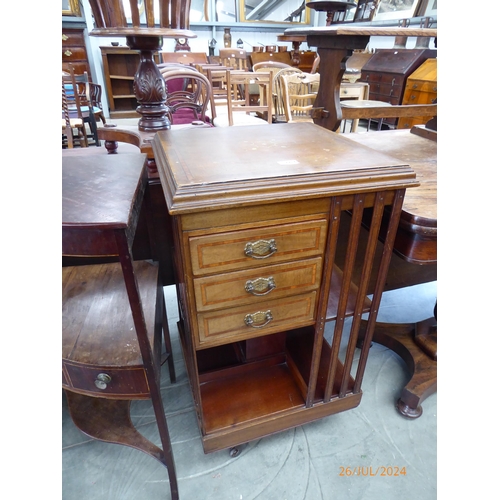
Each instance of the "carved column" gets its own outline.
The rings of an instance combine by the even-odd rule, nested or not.
[[[166,94],[165,82],[153,58],[153,53],[161,49],[163,41],[162,36],[127,36],[127,46],[131,49],[140,51],[140,60],[138,68],[134,78],[134,92],[139,105],[136,110],[141,116],[138,125],[140,131],[157,131],[170,129],[171,124],[167,117]]]

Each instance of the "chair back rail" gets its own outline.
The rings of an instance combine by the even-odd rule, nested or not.
[[[248,65],[247,52],[242,49],[232,49],[230,48],[224,49],[220,48],[219,53],[220,61],[224,66],[232,68],[237,70],[248,71]]]
[[[176,121],[175,113],[178,113],[179,118],[185,120],[191,115],[190,121],[197,120],[204,122],[210,121],[206,114],[208,104],[212,102],[212,90],[209,80],[201,73],[186,67],[187,68],[167,71],[162,72],[168,92],[166,103],[168,110],[169,118],[173,124],[182,123],[182,121]],[[181,116],[181,112],[187,109],[190,113],[186,116]]]
[[[317,88],[319,87],[320,77],[319,73],[312,74],[303,72],[302,73],[286,74],[281,75],[282,87],[284,98],[285,117],[287,122],[302,120],[312,121],[310,114],[317,96]]]
[[[233,119],[233,112],[243,111],[247,113],[255,112],[263,114],[268,123],[272,123],[273,110],[272,103],[272,72],[252,72],[236,71],[226,70],[228,117],[230,127],[234,124]],[[250,85],[258,85],[263,91],[259,93],[260,97],[258,105],[250,102]]]

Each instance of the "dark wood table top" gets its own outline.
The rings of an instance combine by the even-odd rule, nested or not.
[[[416,173],[420,186],[406,191],[400,223],[400,230],[394,247],[396,252],[409,261],[417,263],[431,263],[437,261],[437,142],[413,133],[408,129],[400,129],[376,132],[349,134],[344,136],[350,140],[379,152],[383,152],[408,164]]]
[[[62,238],[64,255],[116,255],[116,243],[114,237],[114,230],[134,230],[147,183],[146,168],[146,155],[141,153],[134,154],[108,155],[62,155]]]

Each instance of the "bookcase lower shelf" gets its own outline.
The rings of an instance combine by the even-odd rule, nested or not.
[[[306,407],[306,394],[314,333],[312,326],[296,330],[202,350],[197,352],[201,398],[201,407],[199,415],[203,446],[206,453],[232,447],[333,414],[357,407],[361,400],[362,392],[353,395],[354,378],[349,377],[348,388],[344,398],[339,396],[343,366],[340,360],[334,386],[334,396],[325,404],[322,397],[327,376],[331,346],[323,339],[322,357],[313,407]],[[184,335],[182,323],[178,323],[182,339]]]

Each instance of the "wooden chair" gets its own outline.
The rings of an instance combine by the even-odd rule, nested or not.
[[[317,73],[313,74],[302,72],[303,73],[285,74],[281,75],[282,86],[284,102],[285,118],[286,122],[307,121],[312,121],[310,114],[317,95],[317,88],[319,87],[320,75]]]
[[[202,67],[198,66],[206,75],[211,87],[212,97],[210,105],[211,115],[213,121],[217,116],[217,106],[224,106],[226,109],[228,104],[227,97],[227,74],[228,68],[222,65],[203,65]]]
[[[274,74],[273,79],[273,99],[275,118],[276,122],[286,122],[285,111],[284,98],[283,83],[280,77],[283,75],[292,74],[302,73],[302,71],[296,67],[290,66],[281,69]]]
[[[71,64],[68,66],[69,74],[63,71],[63,81],[65,82],[69,113],[71,118],[75,118],[82,119],[85,124],[88,124],[90,133],[96,146],[100,146],[98,136],[96,116],[95,111],[103,116],[102,108],[94,107],[92,100],[92,94],[89,80],[86,72],[80,75],[75,74],[73,66]],[[85,132],[87,139],[88,146],[88,134]]]
[[[212,102],[212,89],[209,80],[200,72],[186,68],[162,72],[167,90],[167,96],[166,105],[168,109],[168,117],[172,124],[191,123],[195,121],[200,121],[204,123],[211,123],[211,119],[206,114],[208,104]]]
[[[73,133],[73,129],[77,129],[80,141],[80,145],[86,147],[85,139],[84,134],[84,124],[82,119],[76,118],[70,119],[69,113],[66,94],[66,90],[65,85],[63,80],[62,85],[62,129],[63,137],[66,137],[66,144],[68,148],[74,148]],[[64,145],[64,139],[63,141],[63,147]]]
[[[364,106],[364,103],[368,103],[369,97],[369,85],[364,82],[358,82],[354,83],[342,82],[340,88],[340,98],[341,106],[344,102],[347,108],[351,103],[351,107],[360,106]],[[351,120],[350,132],[355,133],[359,123],[359,119]],[[339,127],[339,132],[342,127],[344,133],[347,126],[347,120],[343,120],[343,126]],[[378,101],[370,101],[372,104]],[[366,105],[370,107],[370,104]]]
[[[233,114],[236,112],[245,112],[247,115],[251,113],[262,113],[268,124],[272,123],[273,108],[272,103],[272,72],[254,72],[232,71],[226,70],[228,118],[229,126],[234,126],[234,121]],[[250,100],[250,89],[251,85],[257,85],[262,88],[261,99],[258,104],[252,104]]]
[[[225,66],[236,70],[247,71],[249,70],[248,62],[247,57],[247,52],[242,49],[220,49],[219,52],[220,63]]]
[[[262,61],[264,62],[257,63],[253,65],[252,70],[255,72],[267,72],[271,71],[273,79],[272,91],[273,111],[273,115],[276,121],[280,115],[281,117],[284,113],[284,109],[282,105],[282,101],[278,102],[278,97],[277,90],[279,87],[277,83],[276,75],[280,72],[284,70],[292,70],[293,72],[300,71],[292,66],[287,64],[276,61]],[[260,90],[261,96],[260,94],[261,101],[263,97],[262,92],[262,86]]]
[[[67,139],[67,144],[69,148],[73,148],[74,144],[73,129],[76,129],[80,147],[88,147],[88,142],[83,114],[80,107],[80,101],[76,84],[73,80],[69,89],[67,81],[63,75],[62,82],[62,123],[63,135],[65,135]],[[69,101],[72,101],[71,113],[69,106]],[[68,93],[71,96],[68,98]]]

